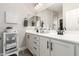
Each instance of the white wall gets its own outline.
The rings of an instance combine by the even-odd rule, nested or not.
[[[66,26],[67,30],[79,30],[79,8],[77,9],[76,9],[66,12]]]
[[[5,3],[7,4],[0,4],[0,34],[3,30],[4,32],[5,27],[10,26],[12,26],[16,28],[18,32],[18,37],[19,37],[17,41],[18,41],[19,48],[25,47],[25,37],[24,39],[25,35],[25,27],[23,27],[23,25],[24,17],[27,16],[28,12],[29,14],[33,14],[33,12],[31,12],[32,8],[31,10],[29,9],[30,5],[28,4],[29,5],[23,4],[19,4],[21,3],[15,4],[17,3],[13,4],[9,4]],[[14,12],[18,13],[19,17],[19,23],[17,24],[7,24],[3,21],[5,21],[4,16],[4,11],[8,12],[6,11],[10,12],[8,11],[13,12]]]
[[[67,19],[66,16],[66,14],[65,13],[69,11],[72,11],[78,8],[79,8],[79,3],[64,3],[63,6],[63,13],[64,25],[65,26],[67,27],[67,30],[79,30],[78,26],[79,27],[77,20],[77,19],[72,18],[76,16],[71,16],[70,15],[71,19]],[[76,13],[76,12],[75,11],[75,13]],[[72,14],[73,14],[73,13],[72,12]],[[66,20],[67,20],[67,21],[66,22]],[[74,22],[73,23],[73,21],[74,21]],[[68,25],[69,25],[69,26],[68,27]],[[72,25],[72,26],[71,27],[71,25]]]

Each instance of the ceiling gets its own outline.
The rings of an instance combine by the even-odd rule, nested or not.
[[[25,13],[35,13],[41,10],[46,8],[50,6],[50,4],[51,3],[43,3],[43,7],[36,10],[35,8],[34,8],[37,3],[0,3],[0,10],[4,10],[5,11],[6,10],[11,11],[9,10],[14,11]],[[62,10],[62,4],[59,3],[55,4],[57,3],[53,4],[50,8],[47,8],[54,11],[61,12]],[[48,5],[49,5],[49,6],[48,6]],[[46,7],[46,6],[47,6],[47,7]]]
[[[29,12],[34,12],[34,9],[35,3],[0,3],[0,11],[1,9],[4,10],[11,10],[15,11],[15,10],[19,11],[23,11],[26,12],[24,11]]]
[[[57,3],[55,4],[54,4],[50,7],[47,9],[60,13],[58,12],[62,12],[63,6],[61,3]]]

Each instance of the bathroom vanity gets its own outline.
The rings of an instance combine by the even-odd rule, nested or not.
[[[75,18],[74,18],[73,17],[74,16],[75,13],[74,13],[75,12],[69,13],[71,12],[67,13],[67,15],[66,19],[64,19],[66,15],[63,15],[63,10],[62,12],[63,8],[63,5],[61,4],[56,4],[44,10],[37,14],[38,17],[39,15],[40,19],[41,20],[43,21],[45,26],[42,28],[47,28],[44,30],[48,30],[50,32],[46,33],[39,33],[40,31],[37,33],[36,31],[30,30],[26,30],[26,48],[28,48],[31,52],[33,55],[40,56],[79,56],[79,31],[73,30],[73,31],[71,30],[67,30],[69,29],[73,29],[71,28],[76,29],[78,29],[79,27],[76,28],[77,24],[79,24],[77,21],[78,18],[75,16]],[[66,30],[67,31],[62,34],[64,35],[58,35],[57,32],[59,30],[59,26],[60,27],[60,29],[64,31]],[[76,24],[72,26],[69,24],[74,24]],[[50,31],[50,30],[56,30],[51,32]],[[61,19],[63,20],[59,22],[60,19]],[[76,15],[78,15],[78,12],[76,12],[77,13]],[[74,21],[73,21],[72,20],[72,17],[73,19],[74,20]],[[71,20],[72,22],[73,23],[71,23]],[[73,16],[71,15],[73,14]],[[77,18],[75,19],[77,20],[75,20],[74,19]],[[74,23],[74,22],[75,21],[76,22]],[[61,28],[60,26],[61,25]]]
[[[63,35],[58,35],[54,32],[50,33],[38,33],[31,31],[26,31],[26,47],[30,50],[33,55],[40,56],[79,56],[79,39],[77,38],[79,38],[78,34],[79,32],[75,32],[77,33],[73,32],[70,32],[66,33]]]

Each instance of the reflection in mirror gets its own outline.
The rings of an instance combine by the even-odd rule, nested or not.
[[[29,26],[37,26],[37,21],[41,20],[39,19],[41,18],[37,16],[33,16],[29,18],[28,23]]]
[[[63,4],[61,3],[57,3],[55,4],[54,4],[51,6],[42,11],[38,13],[37,12],[37,16],[39,16],[44,23],[44,24],[47,29],[58,30],[59,25],[58,27],[59,23],[59,19],[62,19],[63,17]]]
[[[60,3],[58,3],[53,5],[49,8],[47,9],[51,10],[52,14],[53,13],[52,26],[54,30],[58,30],[59,26],[60,28],[59,24],[59,20],[63,18],[63,5]]]

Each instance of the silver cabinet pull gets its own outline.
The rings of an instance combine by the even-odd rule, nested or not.
[[[49,42],[47,40],[47,48],[49,48]]]
[[[36,44],[37,44],[37,42],[33,42]]]
[[[52,45],[52,41],[50,44],[51,52],[53,50]]]
[[[34,39],[37,39],[37,37],[34,37]]]
[[[36,50],[38,49],[36,47],[32,47]]]

